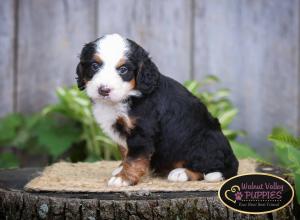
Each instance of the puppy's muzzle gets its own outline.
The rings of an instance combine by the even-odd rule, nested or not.
[[[111,90],[111,89],[105,86],[100,86],[98,90],[98,92],[101,96],[105,97],[110,95],[109,94]]]

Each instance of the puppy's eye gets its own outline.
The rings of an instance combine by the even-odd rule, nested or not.
[[[121,68],[118,68],[118,70],[121,76],[122,75],[123,75],[127,73],[128,71],[127,67],[123,66],[119,67]]]
[[[101,65],[95,62],[91,64],[91,69],[96,72],[97,71],[100,69]]]

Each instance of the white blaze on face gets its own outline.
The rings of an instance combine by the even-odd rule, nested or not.
[[[121,59],[126,59],[126,54],[128,50],[127,40],[123,38],[117,34],[112,34],[105,36],[98,41],[97,51],[103,63],[102,67],[98,71],[88,83],[87,81],[86,89],[88,96],[95,100],[99,100],[103,99],[108,100],[114,102],[119,102],[127,97],[132,89],[132,86],[129,82],[123,81],[116,68]],[[108,97],[101,97],[98,92],[98,87],[103,86],[108,88],[111,90]]]

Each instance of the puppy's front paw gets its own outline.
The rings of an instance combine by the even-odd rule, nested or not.
[[[128,186],[130,185],[129,181],[122,179],[122,177],[117,177],[113,176],[113,178],[112,176],[108,182],[108,186],[120,187],[123,186]]]
[[[173,170],[169,173],[168,178],[169,181],[178,182],[183,182],[188,181],[188,176],[185,169],[183,168],[177,168]]]
[[[115,176],[121,172],[123,168],[123,166],[120,166],[118,167],[114,170],[112,172],[112,176]]]

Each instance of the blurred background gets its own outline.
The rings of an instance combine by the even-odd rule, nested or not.
[[[0,0],[0,116],[4,117],[0,126],[0,130],[4,136],[0,141],[2,157],[2,164],[19,165],[40,165],[42,158],[48,163],[72,154],[72,161],[86,159],[81,153],[86,150],[76,152],[80,145],[101,155],[95,159],[118,159],[118,156],[111,156],[109,151],[96,149],[97,144],[115,146],[102,134],[93,140],[97,129],[92,121],[79,121],[83,118],[91,119],[80,111],[80,105],[90,107],[85,98],[76,89],[56,91],[58,87],[68,87],[75,84],[75,69],[78,62],[78,56],[84,44],[108,33],[119,33],[137,42],[150,52],[153,59],[163,74],[170,76],[183,83],[190,79],[186,84],[191,90],[215,82],[204,91],[206,102],[216,103],[210,99],[214,94],[230,101],[231,109],[227,115],[221,112],[223,117],[232,114],[230,119],[223,118],[225,126],[234,131],[244,130],[233,134],[228,131],[229,135],[234,135],[234,139],[249,146],[259,154],[272,159],[272,145],[267,138],[274,127],[280,126],[288,130],[290,135],[300,136],[300,71],[299,66],[300,32],[300,1],[294,0],[132,0]],[[41,114],[44,119],[49,112],[61,113],[58,120],[51,119],[35,124]],[[225,88],[217,94],[211,92],[218,88]],[[74,141],[74,134],[82,139]],[[78,101],[78,106],[71,106]],[[202,81],[206,81],[201,84],[194,84]]]

